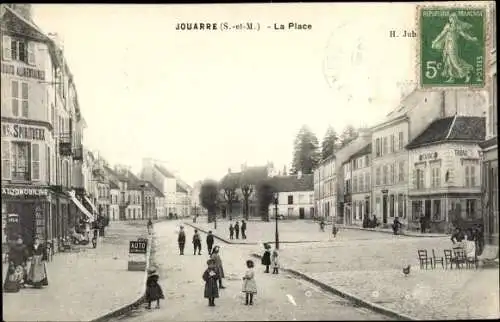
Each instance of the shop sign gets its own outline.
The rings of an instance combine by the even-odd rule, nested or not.
[[[1,73],[4,74],[16,75],[20,77],[31,78],[41,80],[45,80],[45,71],[37,69],[31,68],[32,67],[18,66],[17,69],[14,65],[3,63],[1,65]]]
[[[24,139],[36,141],[45,141],[45,128],[38,128],[30,126],[10,123],[6,123],[2,125],[2,137],[12,137],[18,139]]]
[[[129,253],[132,254],[146,254],[147,246],[147,240],[139,240],[135,241],[130,241],[129,244]]]
[[[2,187],[2,195],[17,196],[48,196],[49,194],[47,189],[43,188],[16,188]]]
[[[438,158],[438,153],[436,152],[427,152],[429,153],[424,153],[419,155],[419,161],[433,160]]]
[[[467,157],[471,155],[470,151],[463,149],[455,149],[454,152],[455,152],[455,156],[463,157]]]

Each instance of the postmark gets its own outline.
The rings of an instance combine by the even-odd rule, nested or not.
[[[418,42],[418,78],[420,88],[473,88],[482,89],[486,87],[487,80],[488,40],[487,34],[488,14],[486,6],[463,6],[417,6]]]

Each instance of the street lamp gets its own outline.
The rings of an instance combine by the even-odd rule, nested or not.
[[[278,222],[278,208],[279,198],[279,194],[278,192],[274,192],[273,197],[274,195],[275,214],[275,246],[279,251],[279,241]]]

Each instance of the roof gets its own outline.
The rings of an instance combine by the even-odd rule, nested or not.
[[[156,197],[164,197],[164,194],[158,189],[154,186],[152,182],[145,180],[139,180],[138,182],[142,189],[142,185],[143,185],[150,190],[154,192]]]
[[[223,185],[228,184],[226,185],[232,184],[237,187],[241,186],[242,184],[246,184],[255,185],[259,182],[267,178],[268,178],[268,170],[266,166],[255,166],[251,167],[247,167],[241,172],[232,172],[227,174],[220,180]]]
[[[480,147],[483,149],[490,148],[488,147],[496,146],[497,144],[497,137],[494,137],[480,143]]]
[[[438,119],[433,122],[418,136],[405,147],[408,149],[413,149],[421,146],[445,142],[479,142],[484,141],[485,135],[485,117],[463,116],[455,116]]]
[[[314,182],[312,174],[305,174],[299,179],[297,175],[283,176],[275,176],[270,178],[270,182],[271,186],[273,186],[276,191],[281,192],[285,192],[308,191],[314,191]]]
[[[369,143],[359,150],[350,156],[349,160],[351,160],[362,156],[371,154],[372,150],[372,145],[373,144]]]
[[[164,176],[168,178],[175,178],[175,176],[164,167],[160,165],[155,164],[154,167]]]
[[[4,30],[5,26],[9,26],[13,30],[11,31],[20,32],[20,30],[16,30],[16,28],[20,28],[9,22],[5,15],[10,14],[22,22],[32,30],[28,30],[28,36],[44,41],[50,41],[50,38],[36,25],[33,22],[26,19],[24,17],[8,6],[3,7],[4,11],[2,17],[2,30]],[[26,29],[25,32],[21,32],[22,34],[26,34]],[[4,27],[3,22],[6,22]]]
[[[187,193],[188,193],[188,191],[178,183],[176,183],[176,192]]]
[[[119,186],[115,183],[113,181],[109,180],[110,189],[119,189]]]

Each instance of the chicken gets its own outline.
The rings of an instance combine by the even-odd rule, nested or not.
[[[409,264],[407,267],[403,268],[403,272],[405,276],[405,277],[409,275],[411,266]]]

